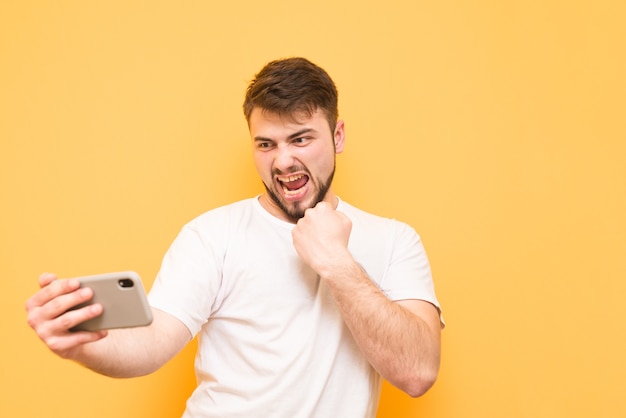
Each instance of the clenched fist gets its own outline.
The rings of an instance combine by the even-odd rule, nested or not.
[[[313,208],[307,209],[304,216],[297,223],[292,232],[294,246],[301,259],[322,277],[333,269],[338,268],[347,261],[352,260],[347,248],[352,226],[350,219],[344,213],[335,210],[328,202],[320,202]]]

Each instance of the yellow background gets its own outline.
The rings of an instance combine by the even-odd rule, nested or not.
[[[420,231],[430,257],[438,291],[448,325],[443,334],[443,360],[439,381],[425,397],[414,400],[385,385],[379,417],[625,417],[626,320],[626,3],[617,0],[529,1],[277,1],[1,1],[0,6],[0,276],[1,280],[0,415],[8,417],[170,417],[179,415],[194,384],[192,371],[193,345],[153,376],[130,380],[106,379],[53,356],[25,324],[24,301],[37,289],[36,279],[43,270],[69,276],[127,269],[138,270],[149,288],[169,244],[184,223],[208,209],[261,192],[251,161],[241,103],[248,80],[268,60],[300,54],[328,69],[340,89],[340,116],[346,121],[348,140],[345,153],[339,156],[335,191],[347,201],[372,212],[406,221]]]

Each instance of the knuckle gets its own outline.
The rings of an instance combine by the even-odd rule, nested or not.
[[[27,312],[30,312],[35,306],[34,302],[33,302],[32,298],[30,298],[26,301],[25,306],[25,308]]]
[[[62,301],[57,298],[53,299],[49,302],[49,305],[52,311],[56,311],[55,312],[63,310],[63,305]]]
[[[62,329],[66,330],[70,328],[74,325],[74,323],[69,316],[70,315],[62,315],[62,316],[58,318],[59,322],[59,324],[62,328]]]
[[[53,334],[49,331],[49,328],[43,325],[41,325],[34,328],[36,333],[41,340],[47,345],[49,346],[49,340],[53,338]]]
[[[54,352],[61,352],[63,348],[63,344],[61,338],[55,336],[51,336],[44,340],[46,344],[49,348],[51,350]]]
[[[35,329],[37,326],[38,322],[35,316],[32,312],[28,312],[30,313],[27,316],[27,323],[31,328]]]

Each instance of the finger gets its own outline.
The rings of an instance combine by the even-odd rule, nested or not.
[[[57,279],[57,276],[53,273],[45,273],[41,274],[38,281],[39,281],[39,286],[42,288],[46,286],[52,282],[53,281]]]
[[[26,304],[26,309],[28,313],[27,320],[31,327],[36,329],[41,324],[56,318],[65,312],[82,303],[89,301],[93,296],[93,291],[88,288],[79,288],[80,284],[75,280],[60,280],[54,282],[42,289],[30,298]]]
[[[96,341],[105,338],[109,333],[105,330],[102,331],[90,332],[85,331],[68,333],[61,335],[53,335],[43,340],[52,351],[65,358],[71,357],[71,352],[84,344]]]
[[[66,311],[51,322],[51,327],[56,331],[60,331],[64,332],[73,328],[77,325],[93,318],[97,317],[103,313],[103,306],[100,304],[93,304],[82,308]]]
[[[58,317],[73,308],[80,304],[87,302],[93,298],[93,290],[85,287],[76,289],[67,293],[62,293],[57,295],[42,306],[42,313],[45,317],[50,319]],[[73,285],[68,282],[65,290],[73,289]]]
[[[76,291],[80,287],[80,283],[76,280],[71,279],[67,280],[54,280],[41,289],[27,300],[26,305],[26,309],[29,310],[38,307],[42,307],[59,296]]]
[[[315,207],[316,207],[323,210],[330,208],[332,208],[330,204],[328,202],[324,201],[321,201],[317,203]]]
[[[47,343],[49,339],[68,334],[73,334],[70,330],[79,324],[102,314],[103,310],[102,305],[98,304],[94,304],[82,308],[68,311],[54,318],[49,318],[42,314],[40,317],[33,320],[31,325],[35,330],[39,337]],[[38,312],[43,309],[36,310],[32,317],[37,317]]]

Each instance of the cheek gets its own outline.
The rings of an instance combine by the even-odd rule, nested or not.
[[[256,152],[253,156],[254,165],[258,174],[264,181],[271,177],[271,163],[269,159],[264,155]]]
[[[318,153],[314,157],[309,159],[309,163],[308,166],[311,171],[316,172],[316,175],[326,175],[334,169],[335,163],[335,154],[333,150],[327,150]]]

